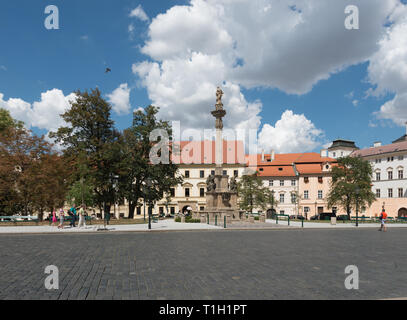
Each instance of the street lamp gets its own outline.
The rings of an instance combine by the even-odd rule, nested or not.
[[[273,218],[274,210],[274,199],[275,191],[273,190],[271,191],[272,195],[272,216]]]
[[[144,205],[144,222],[146,219],[146,195],[149,189],[152,185],[152,182],[150,178],[147,178],[143,186]],[[150,206],[149,204],[148,219],[148,229],[151,230],[151,217]]]
[[[360,192],[360,190],[359,186],[356,186],[355,190],[356,198],[356,227],[358,227],[358,208],[359,210],[358,206],[359,206],[358,200]]]

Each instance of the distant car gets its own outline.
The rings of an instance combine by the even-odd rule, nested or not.
[[[331,212],[326,212],[328,213],[322,213],[315,215],[311,217],[311,220],[329,220],[333,217],[336,217],[336,214]]]
[[[338,221],[348,221],[349,219],[348,215],[338,215],[337,218]]]
[[[291,214],[290,219],[297,220],[304,220],[305,218],[304,216],[298,215],[292,215]]]

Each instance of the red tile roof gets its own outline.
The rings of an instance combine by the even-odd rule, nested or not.
[[[407,151],[407,141],[402,141],[404,142],[400,142],[382,146],[359,150],[354,151],[351,155],[352,156],[358,157],[359,156],[363,157],[372,156],[389,153],[400,151]]]

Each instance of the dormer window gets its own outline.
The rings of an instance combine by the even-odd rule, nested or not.
[[[304,183],[309,183],[309,178],[308,177],[304,177]]]

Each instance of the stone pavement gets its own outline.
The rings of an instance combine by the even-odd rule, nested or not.
[[[309,229],[240,231],[215,231],[136,233],[106,233],[96,234],[76,233],[36,235],[28,234],[0,234],[0,299],[151,299],[382,299],[407,297],[407,252],[403,244],[406,237],[406,229],[393,229],[385,233],[368,228],[360,229],[313,230]],[[44,288],[45,268],[48,264],[59,267],[60,286],[58,291],[49,291]],[[357,265],[360,275],[360,289],[348,291],[344,288],[345,268],[349,265]]]
[[[6,226],[0,227],[0,234],[5,233],[5,234],[14,233],[86,233],[90,233],[97,232],[99,228],[104,228],[103,223],[99,224],[94,223],[84,228],[77,228],[79,227],[72,228],[66,225],[64,229],[58,229],[57,227],[45,226]],[[177,223],[172,220],[161,220],[156,223],[152,223],[152,231],[159,231],[192,230],[217,230],[223,227],[210,225],[199,223]],[[143,232],[148,231],[148,224],[112,225],[114,224],[106,226],[109,232]]]
[[[343,223],[342,221],[338,221],[336,225],[331,225],[330,223],[314,222],[308,221],[304,223],[304,228],[332,229],[343,229],[341,228],[356,229],[355,223]],[[379,229],[381,224],[377,223],[364,223],[360,222],[358,228],[374,228]],[[389,228],[407,228],[407,223],[390,223],[392,224],[387,223],[386,226]],[[290,221],[290,226],[295,227],[302,227],[301,222],[297,221]],[[278,220],[278,226],[288,226],[288,220]],[[265,222],[271,225],[276,225],[276,220],[269,220],[269,219]]]

